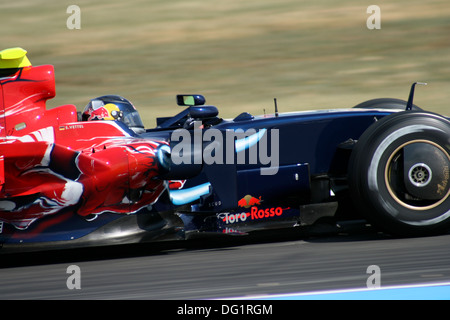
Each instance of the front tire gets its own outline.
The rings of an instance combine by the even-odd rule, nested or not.
[[[444,118],[435,114],[417,111],[411,111],[394,114],[386,117],[371,126],[359,139],[352,153],[349,164],[349,185],[351,194],[357,208],[362,213],[374,224],[391,234],[403,236],[419,236],[437,234],[448,231],[450,227],[450,179],[449,175],[450,159],[450,122]]]

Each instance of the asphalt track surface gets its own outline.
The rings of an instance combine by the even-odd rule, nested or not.
[[[366,288],[369,277],[368,266],[375,265],[379,267],[381,286],[450,282],[450,234],[440,236],[420,238],[395,238],[376,232],[362,224],[341,226],[338,230],[321,229],[306,233],[287,232],[271,235],[262,234],[252,238],[238,238],[210,241],[204,239],[182,243],[169,243],[62,251],[42,253],[5,255],[0,256],[0,299],[107,299],[136,299],[169,300],[240,298],[271,294],[279,294],[341,289]],[[67,280],[72,274],[67,271],[72,264],[79,267],[81,289],[68,289]]]

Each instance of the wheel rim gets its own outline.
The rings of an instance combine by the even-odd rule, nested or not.
[[[418,163],[413,166],[410,169],[408,173],[408,178],[410,182],[414,185],[418,187],[423,187],[429,184],[432,179],[432,171],[430,167],[424,163]]]
[[[396,173],[401,165],[402,150],[407,146],[417,143],[424,143],[432,146],[444,154],[448,161],[450,162],[450,156],[448,152],[436,143],[428,140],[414,140],[405,143],[398,147],[390,156],[385,167],[384,178],[387,189],[392,198],[400,205],[406,208],[417,211],[423,211],[436,208],[449,198],[450,194],[450,188],[448,188],[449,174],[448,165],[445,171],[446,175],[445,185],[443,187],[444,191],[447,187],[448,189],[440,199],[434,200],[421,199],[411,195],[406,192],[403,183],[400,178],[401,174]],[[411,184],[418,188],[421,188],[426,186],[432,181],[433,173],[432,169],[426,163],[418,162],[411,167],[408,171],[407,178]]]

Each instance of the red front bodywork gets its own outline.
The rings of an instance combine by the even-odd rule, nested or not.
[[[24,231],[41,218],[51,215],[56,215],[64,209],[87,219],[93,219],[103,212],[110,212],[124,214],[135,212],[157,200],[165,188],[164,181],[155,178],[158,173],[156,150],[163,142],[137,138],[122,124],[114,121],[77,122],[77,108],[73,105],[65,105],[47,110],[45,102],[55,96],[54,71],[52,65],[20,68],[13,74],[0,79],[0,222],[11,224],[18,230]]]

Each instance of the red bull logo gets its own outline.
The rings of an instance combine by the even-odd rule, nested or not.
[[[238,206],[240,207],[249,208],[253,206],[260,205],[261,205],[262,199],[261,201],[261,196],[258,198],[256,198],[250,195],[247,195],[238,201]]]
[[[88,121],[97,120],[104,120],[104,119],[109,117],[109,113],[108,110],[103,107],[99,107],[91,112],[89,117],[88,120]]]
[[[91,110],[90,109],[88,121],[97,120],[116,120],[120,118],[121,116],[121,112],[118,106],[114,104],[110,103],[109,103],[105,105],[94,106]]]

